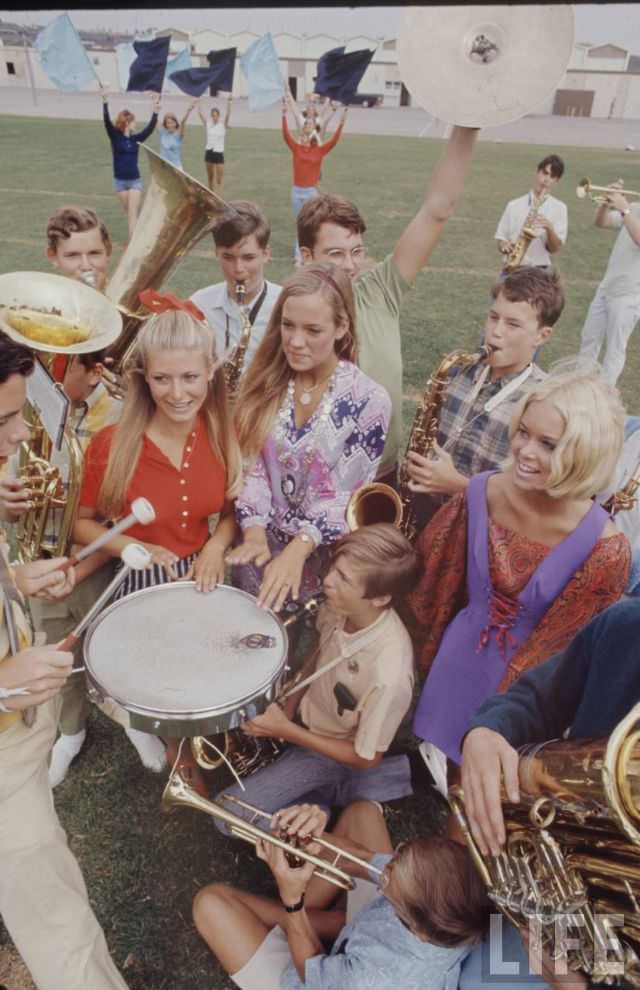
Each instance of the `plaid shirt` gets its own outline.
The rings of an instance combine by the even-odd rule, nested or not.
[[[497,469],[509,453],[509,425],[515,406],[523,396],[547,377],[537,365],[533,364],[531,373],[522,384],[488,413],[484,408],[487,401],[497,395],[504,386],[517,377],[519,373],[504,376],[496,381],[486,380],[470,405],[468,399],[485,367],[472,366],[463,368],[452,377],[446,389],[439,417],[437,440],[439,445],[451,454],[456,469],[468,478],[480,472]]]
[[[77,403],[69,409],[67,424],[80,442],[83,452],[94,435],[105,426],[115,423],[119,418],[121,410],[121,401],[110,396],[100,381],[93,390],[87,400]],[[63,513],[63,509],[51,509],[47,516],[47,524],[44,534],[44,541],[54,543],[57,539]],[[68,466],[66,458],[66,449],[63,445],[62,450],[53,452],[51,463],[59,467],[63,481],[65,494],[68,490]]]

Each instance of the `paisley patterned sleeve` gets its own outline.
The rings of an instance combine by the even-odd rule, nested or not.
[[[236,501],[235,507],[237,523],[244,529],[251,526],[261,526],[266,528],[271,514],[272,504],[272,492],[265,464],[262,453],[257,459],[251,470],[244,477],[244,481],[242,490]]]
[[[467,602],[466,573],[467,508],[464,493],[453,497],[438,510],[419,536],[417,545],[422,555],[424,566],[423,576],[415,590],[409,595],[406,603],[398,610],[410,633],[415,648],[418,666],[422,676],[426,675],[437,652],[446,627]]]
[[[631,551],[626,535],[619,533],[613,536],[598,540],[592,552],[582,567],[577,571],[551,606],[538,626],[524,644],[513,656],[499,687],[499,692],[505,691],[525,671],[542,663],[565,648],[573,638],[590,620],[620,599],[627,583],[631,562]]]

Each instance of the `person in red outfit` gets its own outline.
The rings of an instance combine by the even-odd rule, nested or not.
[[[336,145],[340,139],[345,123],[348,107],[343,108],[342,116],[337,129],[329,141],[321,143],[314,121],[308,117],[302,128],[299,142],[293,138],[289,128],[287,115],[291,100],[283,99],[282,128],[283,138],[293,155],[293,183],[291,193],[292,208],[295,219],[304,203],[309,199],[318,195],[317,185],[320,180],[322,162],[324,158]],[[301,259],[297,239],[294,246],[294,257],[297,262]]]

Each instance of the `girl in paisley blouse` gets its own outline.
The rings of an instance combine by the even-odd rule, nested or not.
[[[349,278],[332,264],[312,264],[289,277],[274,308],[264,338],[245,377],[237,403],[236,424],[246,469],[243,489],[236,503],[236,516],[243,533],[242,543],[226,556],[229,563],[238,565],[238,585],[258,597],[259,604],[279,610],[292,599],[305,601],[319,591],[330,561],[330,545],[346,532],[345,509],[352,492],[373,479],[381,459],[390,415],[390,400],[386,391],[355,366],[357,346],[353,292]]]
[[[604,509],[591,499],[596,492],[605,488],[618,460],[622,442],[624,412],[617,391],[591,370],[559,371],[551,374],[522,400],[510,423],[511,455],[502,472],[486,472],[473,477],[465,490],[440,509],[418,538],[426,569],[421,582],[409,598],[410,621],[422,673],[428,673],[416,713],[413,731],[441,752],[429,751],[443,771],[442,754],[459,763],[461,739],[476,708],[490,695],[505,689],[525,671],[563,649],[584,624],[622,596],[631,562],[627,538],[617,531]]]

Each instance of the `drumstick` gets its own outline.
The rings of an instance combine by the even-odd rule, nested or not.
[[[129,528],[136,523],[147,525],[154,521],[156,517],[154,508],[147,499],[141,497],[134,500],[129,514],[74,555],[66,562],[60,566],[60,571],[65,571],[70,567],[75,565],[100,549],[114,537]]]
[[[108,586],[98,598],[83,618],[56,648],[60,651],[69,651],[76,644],[83,632],[132,570],[139,570],[150,566],[152,559],[148,550],[140,544],[133,543],[126,546],[120,555],[124,566],[114,577]],[[84,668],[74,668],[73,673],[78,672]]]

